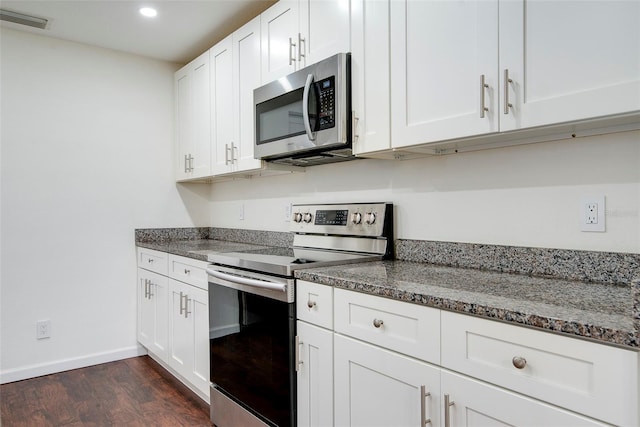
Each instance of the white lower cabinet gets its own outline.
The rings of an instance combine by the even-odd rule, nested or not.
[[[209,394],[209,348],[208,331],[209,327],[208,298],[207,291],[175,280],[169,279],[170,294],[169,335],[170,348],[168,364],[200,391],[205,394]]]
[[[440,388],[440,369],[421,361],[408,357],[337,334],[334,339],[335,389],[335,426],[423,426],[429,421],[431,426],[439,426]]]
[[[168,281],[167,277],[138,267],[138,322],[137,333],[138,341],[151,352],[152,352],[162,360],[166,362],[168,354],[168,333],[166,320],[168,315],[168,304],[167,300],[168,288]]]
[[[207,262],[142,248],[138,248],[138,294],[137,335],[139,343],[147,349],[149,354],[204,400],[208,402],[210,390],[209,371],[209,334],[208,281],[205,270]]]
[[[466,426],[470,427],[481,426],[556,426],[560,427],[575,426],[602,426],[606,424],[567,411],[521,395],[460,375],[443,370],[441,374],[444,418],[444,426]]]
[[[297,281],[298,350],[300,363],[298,370],[298,425],[303,426],[512,426],[585,426],[608,425],[639,426],[639,381],[640,359],[638,352],[457,313],[443,311],[419,305],[303,281]]]

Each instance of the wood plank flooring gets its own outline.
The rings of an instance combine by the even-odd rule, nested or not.
[[[178,381],[148,356],[133,358],[1,385],[0,390],[0,423],[1,427],[81,426],[210,426],[208,405]]]

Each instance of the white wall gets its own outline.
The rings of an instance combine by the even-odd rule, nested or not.
[[[135,330],[136,318],[134,228],[207,225],[207,203],[198,193],[174,183],[172,163],[173,147],[173,75],[176,65],[6,29],[1,30],[1,158],[1,353],[0,366],[3,382],[97,362],[131,356],[138,353]],[[36,320],[51,319],[52,338],[39,341],[35,340]]]
[[[284,221],[284,207],[287,203],[365,201],[392,201],[396,206],[396,234],[398,238],[605,251],[640,253],[640,132],[635,131],[443,156],[404,161],[365,160],[308,168],[305,173],[213,184],[211,194],[211,223],[217,227],[287,231],[289,224]],[[606,233],[581,232],[578,223],[581,196],[602,195],[606,196]],[[245,220],[237,219],[240,204],[245,204]]]

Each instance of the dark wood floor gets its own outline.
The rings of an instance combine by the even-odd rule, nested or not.
[[[208,405],[169,374],[148,356],[138,357],[6,384],[0,386],[0,425],[4,427],[21,426],[29,427],[48,426],[210,426]]]

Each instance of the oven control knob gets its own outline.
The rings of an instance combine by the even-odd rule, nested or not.
[[[296,212],[295,214],[294,212],[293,218],[294,222],[299,223],[302,221],[303,217],[303,216],[300,212]]]
[[[303,217],[303,221],[306,223],[310,223],[312,219],[312,214],[308,212],[306,213],[305,213]]]
[[[355,213],[353,213],[351,217],[351,222],[356,225],[361,223],[362,219],[362,214],[357,212]]]
[[[376,218],[376,214],[375,212],[371,212],[366,214],[366,218],[365,220],[366,224],[371,225],[375,223]]]

